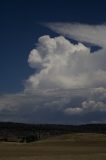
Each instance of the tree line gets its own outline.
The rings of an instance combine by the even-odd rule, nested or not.
[[[30,124],[18,123],[4,122],[0,122],[0,141],[2,141],[9,142],[7,141],[16,142],[21,142],[21,143],[25,142],[27,143],[44,139],[51,136],[64,134],[71,133],[106,133],[106,124],[95,124],[77,125],[67,125],[49,124]]]

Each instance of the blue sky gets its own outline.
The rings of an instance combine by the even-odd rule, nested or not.
[[[4,0],[6,1],[0,1],[0,44],[1,42],[0,53],[1,57],[0,62],[0,71],[1,75],[0,82],[0,93],[9,92],[15,92],[21,90],[23,87],[23,82],[29,75],[33,71],[28,67],[27,60],[27,59],[29,52],[33,47],[37,41],[37,38],[41,36],[47,34],[54,35],[56,34],[52,32],[48,29],[40,25],[39,24],[39,23],[44,22],[78,22],[82,23],[95,24],[104,23],[106,18],[105,9],[105,4],[101,2],[103,1],[98,2],[94,0],[92,1],[75,1],[63,0],[53,1],[45,0],[44,2],[40,1],[23,1],[25,0],[19,1],[11,1],[13,0],[8,1]]]
[[[42,55],[42,49],[37,48],[36,45],[37,44],[41,47],[47,41],[52,43],[50,37],[56,37],[61,35],[65,37],[63,38],[54,39],[55,42],[59,41],[59,43],[63,40],[65,44],[68,43],[66,40],[73,42],[84,42],[83,44],[91,43],[93,47],[95,43],[96,46],[104,47],[105,43],[101,43],[103,35],[103,41],[105,41],[104,34],[105,36],[105,28],[100,26],[106,23],[106,12],[105,10],[106,6],[105,1],[95,1],[97,0],[90,1],[78,0],[80,1],[63,0],[49,1],[51,0],[39,1],[29,0],[31,1],[19,0],[13,1],[1,0],[0,3],[0,58],[0,95],[1,105],[0,113],[1,117],[0,120],[7,121],[41,122],[68,123],[84,123],[96,121],[99,122],[105,121],[105,114],[101,112],[101,108],[93,111],[88,112],[90,106],[102,106],[102,110],[104,111],[105,99],[105,77],[99,79],[95,76],[99,73],[93,72],[98,69],[95,66],[101,67],[99,69],[103,69],[105,72],[105,61],[102,59],[105,58],[104,51],[102,56],[100,58],[100,64],[97,56],[94,60],[94,63],[90,61],[86,62],[92,65],[92,74],[97,78],[92,78],[90,83],[84,81],[84,86],[80,83],[73,83],[74,79],[71,81],[67,80],[66,77],[70,78],[75,70],[70,73],[67,68],[63,68],[60,76],[62,76],[64,81],[60,82],[59,79],[55,79],[51,76],[58,75],[58,72],[55,73],[56,68],[53,65],[53,74],[48,74],[47,78],[46,76],[41,76],[40,85],[40,91],[38,93],[31,93],[26,90],[36,90],[36,75],[41,71],[45,64],[43,61],[41,64],[29,58],[32,49],[35,48]],[[55,110],[48,109],[49,101],[53,101],[52,107],[61,105],[64,108],[59,107]],[[56,94],[57,90],[54,90],[58,87],[60,96],[57,101],[55,95],[52,100],[48,95]],[[80,48],[88,53],[90,49],[79,45],[76,49]],[[18,112],[17,110],[16,102],[20,99],[22,99],[21,94],[22,94],[24,100],[19,103]],[[53,89],[49,94],[44,95],[42,92],[47,89],[52,89]],[[94,38],[90,37],[89,36],[94,29],[97,33],[97,37],[94,34]],[[62,68],[64,66],[58,66],[56,62],[58,60],[53,57],[52,58],[54,64],[55,62],[58,69]],[[89,91],[91,96],[86,95],[87,91],[86,92],[85,88],[93,89]],[[102,93],[101,94],[102,100],[97,101],[98,94]],[[69,93],[69,89],[76,89],[75,93]],[[45,35],[49,35],[49,37],[43,37],[38,43],[38,39]],[[82,72],[82,68],[85,66],[75,66],[80,68],[79,73]],[[39,106],[38,110],[34,112],[34,107]],[[65,92],[61,96],[60,88]],[[78,112],[82,114],[76,114],[72,115],[72,112]],[[73,28],[77,28],[80,32],[77,33]],[[29,99],[27,104],[24,103],[25,99]],[[100,29],[99,29],[95,29],[95,25],[98,25]],[[32,56],[36,54],[34,50],[31,58],[36,58]],[[86,110],[82,111],[82,107],[86,106]],[[60,56],[60,58],[64,58],[64,63],[66,58],[63,54],[63,57]],[[51,78],[55,81],[52,82],[47,80]],[[43,114],[44,119],[39,119]],[[22,92],[28,92],[24,96]],[[71,106],[77,109],[70,109]],[[36,97],[40,96],[39,101]],[[9,105],[9,108],[13,107],[10,111],[8,108]],[[33,82],[32,83],[31,74],[33,78]],[[75,26],[71,25],[75,22]],[[65,31],[61,29],[61,28],[65,28]],[[74,32],[73,36],[70,32]],[[67,74],[63,75],[63,71]],[[84,92],[83,90],[78,88],[84,88]],[[31,105],[31,109],[27,108]],[[66,114],[70,111],[70,115]],[[37,115],[39,115],[37,119],[35,116]],[[80,24],[79,29],[77,24]],[[14,111],[13,106],[16,106]],[[36,102],[34,100],[33,100],[35,96]],[[99,30],[100,34],[98,34],[98,30]],[[59,53],[61,51],[57,49]],[[49,97],[47,101],[47,99],[47,95]],[[39,56],[37,53],[38,58],[39,60]],[[68,64],[67,58],[66,63]],[[69,72],[69,77],[67,75]],[[48,104],[46,108],[44,107]],[[66,26],[69,24],[69,27]],[[83,38],[80,37],[83,35]],[[91,27],[93,24],[93,28]],[[85,32],[87,33],[85,36]],[[23,114],[21,115],[21,111]],[[89,26],[82,26],[87,25]]]

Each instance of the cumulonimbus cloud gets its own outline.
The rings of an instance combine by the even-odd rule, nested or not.
[[[105,64],[106,55],[105,48],[102,49],[92,54],[90,50],[91,49],[85,46],[85,45],[81,43],[75,44],[71,43],[69,40],[62,36],[60,36],[52,38],[48,35],[39,38],[37,45],[37,47],[32,50],[29,55],[28,61],[30,66],[33,68],[38,69],[38,72],[30,76],[26,84],[26,90],[32,90],[38,88],[61,88],[65,89],[76,88],[89,88],[95,87],[106,86],[106,62]],[[87,32],[87,35],[83,36],[83,40],[87,40],[88,35],[88,43],[92,38],[93,40],[91,42],[102,41],[98,36],[99,40],[99,41],[94,37],[94,38],[89,36]],[[77,37],[75,38],[81,37],[77,33],[77,27],[73,28],[70,24],[68,30],[69,32],[70,28],[70,26],[72,31],[74,30],[73,34],[77,35]],[[85,30],[84,31],[93,32],[94,28],[92,27],[87,26]],[[79,25],[78,24],[78,28],[80,26],[81,32],[83,32],[83,28],[85,28]],[[61,26],[60,31],[61,33],[62,28]],[[65,33],[65,27],[64,29],[63,27],[64,31]],[[58,26],[57,29],[58,31]],[[67,33],[67,28],[66,31]]]
[[[51,37],[47,35],[39,37],[38,41],[35,48],[30,51],[28,59],[29,66],[36,72],[28,77],[25,83],[25,88],[21,93],[0,95],[0,120],[18,121],[31,122],[38,122],[43,123],[47,122],[57,123],[72,122],[76,123],[98,121],[106,121],[105,115],[106,111],[106,62],[105,64],[106,56],[106,43],[105,39],[106,35],[106,25],[101,25],[95,26],[80,24],[73,24],[51,23],[46,25],[61,35],[57,37]],[[83,42],[87,42],[95,44],[101,46],[101,50],[98,50],[93,53],[91,52],[90,48],[84,45]],[[80,42],[77,44],[73,44],[69,38],[75,39]],[[82,120],[80,119],[80,115],[82,116]],[[93,116],[90,116],[92,112]]]
[[[104,87],[106,87],[106,66],[105,62],[106,56],[106,25],[95,25],[97,26],[91,25],[77,24],[61,23],[50,23],[45,25],[58,33],[63,35],[56,37],[52,38],[48,35],[39,38],[37,47],[31,51],[28,59],[29,65],[33,68],[40,68],[39,73],[33,75],[28,78],[26,85],[26,90],[33,90],[37,88],[41,88],[45,89],[52,88],[60,88],[68,90],[68,89],[85,88],[96,88],[91,90],[90,97],[84,101],[83,100],[79,106],[74,106],[69,107],[67,106],[64,110],[64,114],[84,114],[90,112],[94,112],[98,111],[102,112],[106,110],[105,106],[106,102],[104,101],[106,92]],[[90,48],[86,47],[82,42],[86,42],[101,46],[101,50],[96,51],[92,54]],[[77,44],[74,44],[65,37],[67,37],[81,42]],[[102,99],[99,98],[102,97]]]

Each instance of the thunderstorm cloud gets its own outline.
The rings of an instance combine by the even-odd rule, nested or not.
[[[0,96],[0,114],[1,120],[17,121],[18,120],[27,122],[32,121],[30,122],[51,123],[91,123],[95,121],[104,122],[106,121],[105,115],[106,111],[106,62],[105,64],[106,56],[106,25],[91,25],[63,23],[49,23],[45,25],[50,29],[58,33],[60,35],[56,37],[52,37],[49,35],[44,35],[38,38],[38,41],[35,47],[30,51],[28,59],[28,63],[31,68],[35,71],[34,74],[30,75],[25,82],[25,86],[24,90],[19,93],[15,94],[6,94]],[[91,51],[91,48],[94,44],[102,48],[98,50]],[[76,40],[79,43],[73,43],[72,39]],[[89,46],[85,45],[89,42]]]

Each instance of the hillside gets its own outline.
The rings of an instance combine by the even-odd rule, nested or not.
[[[18,123],[4,122],[0,122],[0,141],[21,142],[26,142],[39,141],[37,140],[43,139],[56,135],[66,134],[71,133],[104,133],[105,135],[106,131],[106,124],[95,124],[77,125],[66,125],[48,124],[28,124]]]

